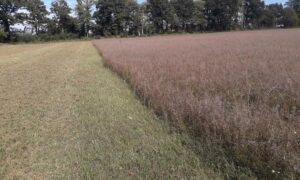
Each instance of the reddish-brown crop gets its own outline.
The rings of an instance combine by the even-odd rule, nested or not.
[[[291,172],[297,177],[300,173],[300,29],[292,29],[290,30],[271,30],[261,31],[216,33],[196,35],[185,35],[144,38],[110,39],[97,40],[93,43],[100,51],[108,65],[114,70],[129,80],[138,95],[158,113],[163,115],[177,124],[191,128],[196,135],[222,144],[230,153],[238,161],[248,165],[256,171],[266,170],[271,173]]]

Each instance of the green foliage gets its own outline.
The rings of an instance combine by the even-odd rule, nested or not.
[[[283,6],[282,4],[274,3],[276,4],[271,4],[267,6],[267,9],[272,12],[273,15],[277,18],[281,18],[283,13]]]
[[[7,32],[6,32],[2,29],[0,29],[0,42],[4,42],[6,40],[7,36]]]
[[[96,23],[97,24],[95,33],[98,35],[107,36],[107,35],[111,35],[111,30],[114,20],[114,16],[111,15],[114,13],[114,2],[107,0],[99,0],[96,4],[96,12],[95,10],[94,16]]]
[[[194,3],[194,7],[193,18],[192,23],[193,21],[194,31],[204,30],[205,29],[207,25],[207,21],[204,16],[204,1],[200,0],[195,0]]]
[[[195,0],[170,0],[171,4],[173,7],[175,11],[175,20],[173,26],[174,27],[176,31],[180,31],[189,32],[198,31],[204,28],[206,24],[206,19],[205,21],[203,13],[204,7],[204,2],[201,0],[193,1]]]
[[[194,3],[193,0],[171,0],[171,3],[175,10],[176,16],[178,17],[179,21],[179,26],[178,28],[183,30],[184,31],[191,31],[191,27],[194,13],[195,9]]]
[[[27,2],[27,7],[26,5],[27,10],[31,13],[28,16],[27,21],[34,29],[37,35],[38,34],[39,34],[42,29],[45,29],[45,25],[47,21],[47,17],[46,17],[49,13],[47,10],[45,5],[43,1],[39,0],[32,0]]]
[[[92,14],[92,6],[94,5],[95,1],[93,0],[77,0],[77,4],[75,9],[77,14],[78,21],[79,27],[79,32],[80,36],[86,36],[88,37],[90,29],[91,31],[92,22],[91,24],[92,17],[91,12]]]
[[[12,42],[17,43],[24,43],[41,42],[57,41],[64,40],[68,40],[77,39],[79,38],[77,34],[68,33],[54,34],[48,34],[44,33],[44,34],[35,35],[29,34],[16,34],[12,36]]]
[[[19,13],[18,10],[26,4],[24,0],[1,0],[0,3],[0,25],[3,26],[4,31],[7,33],[7,38],[10,39],[11,32],[10,27],[14,24],[20,22],[22,22],[24,19],[24,15],[23,13]]]
[[[293,8],[285,8],[283,11],[283,23],[285,27],[295,27],[299,25],[299,19],[297,15],[297,14]]]
[[[142,27],[141,26],[143,22],[142,23],[143,14],[143,10],[139,8],[141,8],[143,7],[135,2],[137,1],[131,0],[127,0],[126,3],[126,15],[127,19],[126,24],[126,30],[124,34],[125,36],[130,35],[139,35]]]
[[[287,6],[293,8],[298,15],[300,19],[300,0],[289,0],[286,4]]]
[[[69,33],[65,33],[63,34],[56,34],[54,35],[42,34],[38,36],[38,40],[41,41],[47,42],[49,41],[53,41],[68,40],[77,39],[79,38],[77,34]]]
[[[12,41],[18,43],[27,43],[36,42],[40,39],[37,38],[39,37],[34,35],[28,34],[20,34],[18,35],[14,35]]]
[[[274,20],[275,24],[281,26],[282,22],[283,14],[283,6],[282,4],[274,3],[276,4],[271,4],[267,6],[267,10],[268,10],[273,14],[274,18]]]
[[[243,27],[247,29],[268,28],[275,27],[275,24],[276,25],[280,26],[282,23],[283,5],[277,3],[273,4],[265,5],[264,1],[260,0],[246,0],[244,1],[243,12]]]
[[[99,0],[96,4],[96,10],[94,14],[94,17],[97,25],[96,28],[96,34],[106,36],[115,35],[113,36],[119,35],[136,34],[134,33],[138,25],[136,24],[140,23],[136,20],[136,16],[138,15],[138,4],[133,0]]]
[[[70,18],[71,9],[68,5],[66,1],[64,0],[56,0],[51,3],[51,9],[50,7],[51,13],[55,14],[54,15],[54,20],[56,21],[57,27],[60,31],[61,33],[65,33],[65,32],[69,27],[71,24],[71,16]]]
[[[264,21],[267,16],[267,14],[265,15],[264,14],[264,9],[265,5],[263,1],[259,0],[245,0],[244,5],[244,24],[244,28],[256,28],[260,27],[260,22],[262,22]],[[261,16],[266,16],[266,17],[261,17]]]
[[[168,0],[148,0],[147,7],[147,14],[148,12],[150,16],[149,18],[152,23],[153,21],[154,29],[155,27],[155,32],[158,33],[166,32],[170,30],[170,26],[168,25],[176,23],[176,17],[174,8]]]
[[[275,25],[275,17],[274,15],[270,10],[266,9],[264,10],[260,13],[256,23],[256,28],[267,28],[274,27]]]
[[[221,0],[223,1],[217,0],[206,0],[205,11],[206,17],[207,15],[208,26],[208,30],[214,30],[219,31],[230,30],[235,26],[235,22],[237,18],[239,9],[241,4],[240,0]]]

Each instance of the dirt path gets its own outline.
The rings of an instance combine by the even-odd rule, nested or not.
[[[186,149],[181,145],[182,139],[167,132],[167,125],[156,119],[154,115],[142,106],[134,96],[126,84],[102,65],[100,58],[90,42],[73,42],[69,43],[62,43],[35,45],[0,46],[0,179],[73,179],[148,178],[175,178],[200,177],[204,179],[216,177],[213,172],[202,166],[201,162],[193,152]]]

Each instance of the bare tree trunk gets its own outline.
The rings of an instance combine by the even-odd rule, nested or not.
[[[4,20],[3,21],[4,31],[7,33],[6,40],[10,40],[11,38],[10,25],[8,20],[6,19]]]
[[[88,38],[89,36],[89,29],[87,24],[85,24],[86,37]]]
[[[38,24],[35,25],[35,30],[37,36],[39,33],[39,28]]]
[[[142,23],[141,33],[143,37],[144,35],[144,23]]]
[[[10,25],[8,21],[9,20],[3,20],[4,30],[6,33],[10,33]]]

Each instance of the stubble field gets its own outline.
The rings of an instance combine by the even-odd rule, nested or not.
[[[105,39],[94,41],[94,45],[98,48],[108,66],[129,81],[135,92],[145,103],[153,108],[157,114],[162,116],[180,129],[187,129],[195,137],[200,137],[213,146],[222,147],[230,158],[239,166],[250,167],[260,177],[281,177],[298,178],[300,173],[300,52],[300,29],[291,29],[289,30],[275,30],[240,32],[218,33],[199,35],[190,35],[143,38],[115,39]]]

